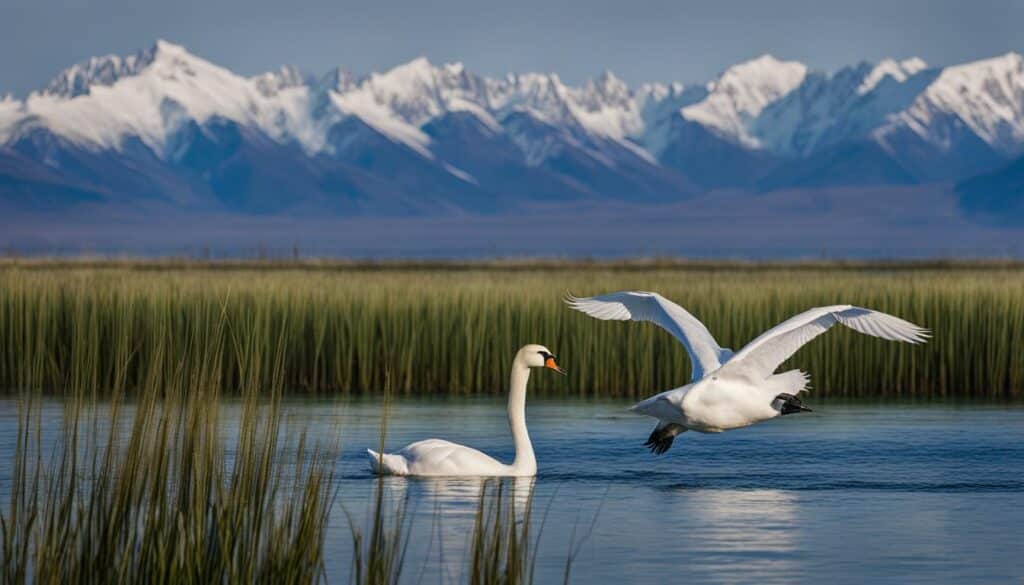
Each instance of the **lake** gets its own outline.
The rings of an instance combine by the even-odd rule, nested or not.
[[[579,549],[571,570],[573,583],[736,583],[987,583],[1020,582],[1024,575],[1024,405],[851,403],[814,401],[813,393],[808,402],[816,411],[718,435],[682,434],[665,456],[652,456],[642,445],[654,422],[626,412],[627,402],[535,399],[528,404],[528,420],[540,468],[535,482],[508,482],[518,498],[533,489],[534,531],[540,530],[537,583],[560,582],[573,541]],[[377,398],[340,401],[289,399],[285,406],[289,429],[308,428],[314,436],[342,438],[337,497],[327,540],[328,578],[345,583],[349,574],[351,535],[347,513],[362,524],[377,480],[369,473],[364,448],[378,445],[381,403]],[[478,480],[424,480],[393,478],[385,480],[390,497],[409,498],[411,529],[403,583],[460,582],[479,492]],[[513,456],[502,399],[411,400],[395,399],[385,442],[389,451],[421,438],[439,437],[474,446],[507,461]],[[0,504],[7,505],[17,422],[16,401],[3,399],[0,403]],[[44,427],[57,430],[61,404],[52,399],[43,406]],[[229,403],[227,420],[238,419],[238,403]]]

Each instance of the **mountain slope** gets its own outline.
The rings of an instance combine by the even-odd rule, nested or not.
[[[1007,160],[1024,152],[1024,57],[1013,52],[999,57],[946,68],[916,97],[909,107],[893,115],[888,123],[874,131],[878,141],[907,167],[926,180],[946,180],[960,178],[995,168]]]
[[[831,75],[821,72],[810,72],[795,90],[768,105],[756,123],[755,133],[772,151],[793,156],[806,156],[843,142],[868,140],[870,131],[884,122],[887,116],[908,107],[913,99],[938,73],[928,69],[922,60],[913,58],[898,62],[888,59],[874,65],[865,63],[843,68]]]
[[[82,204],[141,209],[154,204],[196,213],[383,215],[497,214],[552,202],[653,204],[677,202],[710,190],[771,190],[904,185],[964,180],[1000,167],[1024,153],[1024,58],[1015,53],[946,68],[930,67],[917,58],[856,64],[829,74],[767,55],[735,65],[705,84],[653,83],[633,89],[609,71],[578,86],[567,85],[554,73],[524,73],[495,78],[481,77],[457,63],[436,65],[421,57],[379,73],[359,77],[339,68],[315,78],[288,67],[251,77],[240,76],[168,42],[160,41],[136,55],[96,57],[71,67],[26,99],[0,98],[0,197],[10,207],[67,209]]]

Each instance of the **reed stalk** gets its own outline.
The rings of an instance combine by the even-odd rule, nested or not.
[[[574,265],[534,268],[412,268],[214,267],[192,264],[178,268],[137,264],[99,264],[86,267],[0,266],[0,391],[16,392],[34,375],[46,391],[66,393],[72,387],[92,387],[103,393],[120,384],[130,396],[146,389],[148,373],[162,360],[166,369],[191,355],[221,355],[221,364],[208,381],[223,393],[240,394],[246,386],[260,386],[234,347],[243,339],[265,364],[280,359],[281,385],[289,393],[379,392],[384,384],[382,363],[390,366],[395,395],[503,393],[507,357],[526,342],[539,342],[555,349],[573,375],[571,385],[538,378],[531,392],[589,397],[642,397],[687,381],[690,363],[681,345],[653,325],[598,321],[567,309],[560,300],[567,291],[583,296],[625,289],[655,290],[683,305],[705,322],[723,345],[736,349],[779,321],[813,306],[845,302],[889,312],[934,330],[934,338],[923,347],[892,343],[837,328],[798,352],[784,368],[797,367],[810,372],[817,396],[921,398],[960,396],[987,399],[1024,397],[1024,365],[1014,348],[1024,347],[1024,270],[1016,266],[979,268],[793,267],[618,267]]]

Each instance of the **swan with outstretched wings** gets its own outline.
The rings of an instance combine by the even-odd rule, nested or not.
[[[888,314],[850,305],[837,305],[814,308],[799,314],[766,331],[735,353],[720,346],[704,324],[683,308],[654,292],[628,291],[584,298],[568,296],[565,302],[572,308],[599,319],[645,321],[651,322],[666,330],[684,345],[691,359],[692,377],[689,384],[651,397],[633,406],[631,410],[658,419],[658,423],[645,445],[658,455],[667,451],[677,435],[687,430],[718,432],[746,426],[780,416],[809,410],[797,396],[807,388],[808,375],[798,369],[776,374],[775,370],[804,345],[838,323],[861,333],[889,340],[915,344],[925,342],[930,335],[928,330]]]

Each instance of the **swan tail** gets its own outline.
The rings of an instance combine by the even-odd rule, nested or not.
[[[770,390],[772,394],[778,394],[785,393],[795,396],[802,392],[809,390],[810,377],[807,373],[797,369],[795,369],[770,376],[767,381]]]
[[[770,376],[767,381],[767,389],[770,395],[774,396],[770,405],[782,415],[786,415],[801,412],[811,412],[812,410],[804,405],[798,396],[802,392],[807,391],[810,379],[807,373],[795,369]]]
[[[653,454],[660,455],[666,452],[671,447],[676,436],[686,431],[686,427],[673,423],[659,422],[650,435],[644,444]]]
[[[408,471],[405,459],[400,455],[395,454],[379,453],[367,448],[369,460],[370,468],[373,473],[384,475],[407,475]]]

